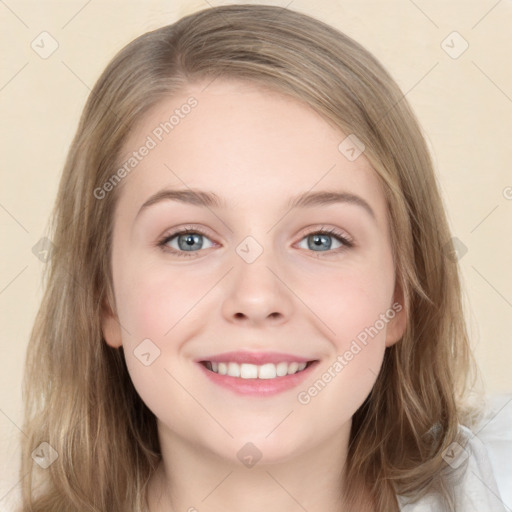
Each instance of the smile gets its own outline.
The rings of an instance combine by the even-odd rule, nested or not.
[[[198,367],[209,382],[232,393],[239,395],[251,396],[260,398],[273,396],[303,385],[304,381],[310,378],[320,360],[292,354],[265,352],[255,352],[237,351],[203,357],[195,361]]]

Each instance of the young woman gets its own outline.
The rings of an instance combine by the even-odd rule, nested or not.
[[[23,457],[23,511],[247,511],[326,511],[471,510],[502,510],[495,483],[482,447],[470,429],[473,410],[465,403],[474,370],[462,310],[457,263],[451,252],[451,238],[432,164],[417,121],[396,83],[370,53],[336,29],[292,10],[268,6],[234,5],[204,10],[135,39],[112,60],[92,90],[65,165],[49,235],[55,245],[49,265],[46,290],[28,348],[25,389],[26,411]],[[466,492],[479,485],[476,499]]]

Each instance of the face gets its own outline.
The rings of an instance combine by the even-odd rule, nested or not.
[[[405,312],[395,291],[395,276],[385,198],[376,174],[363,154],[351,160],[338,147],[346,137],[311,109],[295,100],[248,83],[217,80],[210,85],[198,84],[156,106],[136,127],[124,146],[123,163],[136,153],[121,184],[115,214],[111,264],[117,315],[104,313],[103,330],[107,344],[123,348],[129,372],[138,393],[157,418],[160,432],[212,455],[236,461],[237,453],[248,441],[254,444],[268,463],[313,451],[349,429],[351,418],[372,389],[381,365],[385,348],[399,340],[405,327]],[[293,205],[303,193],[310,198]]]

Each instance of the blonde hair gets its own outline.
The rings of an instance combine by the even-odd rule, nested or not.
[[[107,182],[119,166],[120,150],[132,128],[153,105],[195,82],[220,77],[254,82],[294,97],[307,104],[345,134],[354,134],[365,144],[365,154],[379,177],[386,195],[396,273],[408,320],[403,339],[386,350],[381,371],[369,396],[354,414],[346,470],[348,501],[357,509],[360,482],[368,484],[376,510],[398,511],[397,494],[415,497],[436,489],[452,507],[442,452],[458,437],[458,424],[471,422],[472,409],[464,402],[476,371],[464,321],[458,265],[451,252],[451,237],[430,156],[416,119],[398,86],[375,58],[355,41],[328,25],[298,12],[271,6],[233,5],[206,9],[138,37],[119,52],[107,66],[89,96],[66,161],[48,233],[55,246],[45,274],[45,291],[28,346],[24,385],[25,415],[21,473],[24,512],[145,511],[147,484],[161,457],[155,418],[133,388],[121,349],[110,348],[103,338],[100,319],[105,307],[116,312],[110,264],[113,214],[120,186],[99,200],[93,191]],[[59,455],[47,469],[39,468],[30,457],[33,450],[46,441]]]

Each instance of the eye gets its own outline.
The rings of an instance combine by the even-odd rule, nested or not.
[[[349,236],[335,228],[329,229],[322,229],[310,232],[304,236],[302,240],[307,240],[307,249],[313,250],[313,252],[323,252],[334,253],[336,254],[348,248],[353,247],[353,241]],[[336,240],[334,245],[338,244],[338,247],[333,247],[332,239]],[[321,249],[318,251],[315,249]]]
[[[187,228],[180,230],[165,236],[163,239],[158,242],[158,246],[162,248],[165,252],[170,252],[179,256],[189,257],[193,255],[188,253],[198,252],[198,250],[208,248],[203,246],[203,239],[208,239],[207,235],[199,229],[187,227]],[[174,241],[172,246],[168,244],[172,241]],[[212,247],[213,243],[209,246]]]
[[[188,226],[184,228],[167,235],[156,244],[164,251],[172,253],[178,256],[191,257],[196,253],[203,249],[212,248],[215,244],[210,241],[210,246],[204,247],[204,239],[209,240],[207,234],[198,228]],[[325,252],[331,254],[335,254],[354,246],[352,239],[346,234],[334,228],[330,229],[321,228],[307,234],[300,240],[307,240],[307,249],[317,252]],[[338,247],[333,247],[332,239],[336,240],[334,245],[338,244]]]

